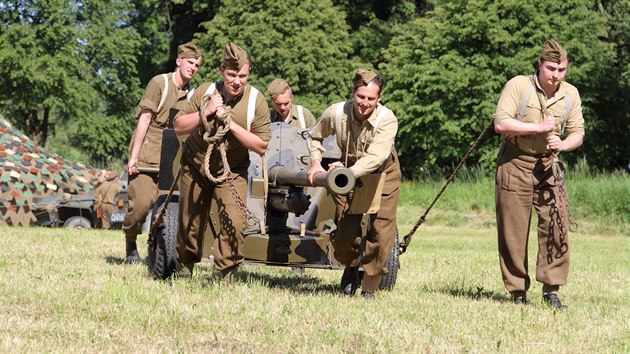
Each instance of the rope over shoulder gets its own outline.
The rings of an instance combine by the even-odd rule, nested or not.
[[[421,224],[423,224],[427,215],[433,206],[445,190],[450,182],[454,179],[456,175],[461,168],[472,152],[480,143],[482,139],[485,135],[493,126],[493,121],[491,120],[478,137],[465,155],[451,174],[441,189],[435,197],[429,206],[413,227],[411,231],[407,235],[403,237],[403,241],[399,244],[399,254],[405,253],[408,247],[411,242],[413,235]]]

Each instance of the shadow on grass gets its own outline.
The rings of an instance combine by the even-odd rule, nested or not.
[[[234,275],[233,284],[241,284],[256,283],[272,289],[276,289],[287,290],[299,294],[319,294],[323,293],[334,294],[343,294],[337,285],[328,283],[324,283],[317,277],[303,273],[296,272],[293,274],[280,275],[262,274],[258,272],[242,269]],[[217,272],[210,271],[202,276],[207,286],[214,286],[218,283],[225,282]]]
[[[511,300],[505,293],[487,290],[482,287],[470,288],[465,288],[454,286],[448,286],[446,287],[437,289],[433,289],[433,291],[441,292],[454,297],[464,297],[476,300],[484,299],[488,299],[499,302],[511,302]]]
[[[126,265],[131,263],[127,263],[125,258],[121,257],[113,256],[106,256],[105,259],[106,263],[114,265]],[[140,259],[140,261],[132,264],[135,265],[146,266],[146,259]]]

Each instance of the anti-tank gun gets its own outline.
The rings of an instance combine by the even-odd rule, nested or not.
[[[309,185],[307,176],[310,160],[307,145],[307,132],[284,123],[271,123],[272,135],[265,157],[250,152],[250,163],[248,171],[248,186],[247,211],[243,213],[253,215],[244,236],[244,247],[245,263],[249,263],[308,268],[343,268],[334,258],[330,238],[331,232],[335,230],[334,218],[335,212],[334,195],[345,195],[355,188],[355,177],[349,169],[341,167],[315,175],[313,187]],[[178,148],[180,144],[173,131],[166,129],[163,138],[159,182],[159,187],[162,191],[152,215],[156,215],[168,197],[169,201],[161,220],[155,221],[148,239],[149,249],[147,262],[150,272],[159,278],[168,278],[176,269],[175,247],[177,227],[178,197],[176,192],[169,197],[168,191],[179,168]],[[340,159],[341,154],[333,137],[324,142],[327,151],[323,156],[323,165]],[[213,237],[212,231],[219,230],[219,214],[215,204],[211,211],[212,225],[204,237]],[[210,260],[212,255],[212,240],[205,239],[202,260]]]

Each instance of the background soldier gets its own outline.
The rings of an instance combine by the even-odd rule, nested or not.
[[[362,281],[362,295],[366,298],[373,298],[383,275],[388,273],[385,264],[391,252],[396,234],[396,212],[398,203],[401,172],[394,144],[398,126],[397,119],[392,111],[379,104],[383,83],[383,79],[374,72],[366,69],[357,69],[353,81],[353,99],[333,105],[326,109],[310,132],[309,150],[311,161],[308,177],[311,184],[314,175],[325,170],[321,165],[321,155],[325,150],[322,146],[323,139],[335,133],[345,164],[357,178],[373,173],[386,173],[380,208],[376,213],[369,216],[370,227],[363,246],[361,245],[362,231],[361,224],[362,214],[349,214],[348,210],[352,201],[353,193],[346,196],[336,196],[336,218],[337,228],[331,237],[335,252],[335,258],[347,266],[342,279],[342,290],[347,294],[354,294],[358,286],[358,267],[362,264],[365,274]],[[332,168],[341,163],[336,162],[327,167]]]
[[[504,137],[497,160],[496,185],[496,211],[500,265],[504,283],[516,304],[527,304],[526,293],[530,286],[528,271],[527,247],[532,204],[538,216],[538,247],[536,280],[543,283],[543,301],[553,307],[560,309],[565,308],[557,295],[558,288],[566,283],[569,267],[568,228],[567,222],[568,202],[562,167],[557,159],[558,152],[574,150],[582,144],[584,132],[580,95],[575,87],[563,81],[567,71],[568,61],[566,50],[554,40],[549,40],[544,45],[537,63],[538,69],[533,76],[517,76],[508,81],[503,90],[493,116],[495,131]],[[565,139],[560,138],[566,128]]]
[[[177,245],[178,275],[183,276],[192,275],[194,264],[201,261],[203,235],[210,226],[210,210],[212,201],[217,202],[220,225],[218,232],[213,231],[215,237],[213,246],[215,269],[221,272],[222,276],[232,279],[233,273],[243,261],[243,232],[246,220],[242,204],[239,208],[238,198],[246,205],[247,189],[247,172],[249,165],[249,149],[263,155],[270,139],[269,112],[265,98],[252,86],[247,84],[252,64],[248,53],[232,42],[224,47],[223,60],[219,70],[224,80],[214,83],[204,83],[193,95],[188,103],[183,105],[175,120],[176,134],[190,134],[183,147],[181,163],[182,171],[180,186],[179,215]],[[214,152],[207,166],[205,160],[210,140],[216,137],[218,129],[228,126],[230,130],[225,133],[228,145],[225,155],[228,167],[223,164],[221,152]],[[208,130],[208,124],[214,124],[215,129]],[[226,175],[226,179],[220,180],[217,175]],[[204,104],[205,96],[210,97]],[[232,186],[238,195],[233,194]]]
[[[276,78],[269,84],[267,91],[272,101],[273,109],[271,113],[270,120],[272,123],[282,121],[295,127],[303,129],[309,128],[315,123],[316,119],[310,110],[300,105],[293,106],[292,102],[293,98],[293,93],[292,89],[286,81],[280,78]]]
[[[148,214],[150,208],[156,201],[158,194],[158,173],[139,172],[138,167],[144,167],[159,168],[159,163],[163,129],[167,127],[175,112],[172,107],[177,103],[186,100],[194,90],[189,82],[198,71],[202,61],[202,56],[196,45],[189,43],[178,46],[177,68],[175,72],[155,76],[148,83],[143,96],[136,109],[137,125],[129,147],[129,158],[126,168],[129,175],[128,188],[128,194],[129,202],[123,225],[123,229],[126,239],[126,261],[132,263],[139,262],[139,257],[136,241],[138,236],[142,231],[142,226]]]
[[[121,187],[118,181],[118,174],[114,171],[108,171],[105,175],[103,183],[99,184],[95,191],[95,205],[97,213],[97,217],[101,220],[102,229],[110,229],[110,222],[111,215],[114,210],[118,194],[121,189]]]

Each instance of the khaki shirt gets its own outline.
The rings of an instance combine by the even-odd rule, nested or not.
[[[305,127],[301,127],[298,110],[298,105],[293,104],[289,117],[291,118],[288,124],[300,129],[312,127],[315,123],[316,119],[310,110],[302,106],[303,117],[305,125]],[[276,122],[283,122],[285,121],[274,108],[271,111],[270,121],[273,123]]]
[[[255,113],[249,131],[256,135],[264,141],[269,141],[271,137],[270,129],[269,112],[266,100],[262,92],[259,92],[256,98],[255,107]],[[247,169],[249,162],[249,150],[240,143],[229,131],[226,135],[228,146],[227,157],[230,168],[234,170],[241,168]],[[242,94],[234,98],[230,102],[224,101],[225,105],[231,107],[230,116],[233,124],[237,124],[246,129],[247,129],[247,117],[248,103],[252,86],[248,84],[245,88]],[[183,115],[198,112],[203,101],[203,97],[211,84],[209,82],[203,84],[196,90],[188,102],[178,106],[182,109],[177,113],[175,119]],[[200,153],[205,154],[208,144],[203,140],[204,126],[200,125],[197,129],[193,130],[185,143],[193,153]],[[221,81],[216,84],[216,90],[220,93],[224,83]]]
[[[179,101],[185,99],[189,92],[193,90],[192,86],[189,83],[183,87],[184,90],[180,92],[177,84],[175,81],[175,73],[167,73],[167,80],[168,84],[167,93],[164,102],[158,113],[158,107],[161,100],[164,87],[164,80],[162,75],[155,76],[150,80],[145,89],[143,96],[135,110],[135,115],[138,119],[143,109],[149,109],[154,115],[153,119],[160,127],[165,128],[168,123],[171,108]]]
[[[96,188],[95,193],[95,202],[96,206],[103,204],[108,204],[115,205],[118,194],[120,192],[121,188],[120,184],[114,180],[106,181],[101,184]]]
[[[185,85],[184,90],[180,92],[178,86],[175,81],[175,77],[174,73],[167,73],[167,92],[162,105],[158,112],[158,107],[162,98],[163,92],[165,87],[163,75],[154,76],[147,85],[142,98],[136,108],[135,113],[137,120],[143,109],[149,109],[153,114],[152,118],[140,151],[138,157],[139,166],[158,166],[160,157],[162,137],[162,130],[167,127],[169,121],[169,117],[174,117],[178,110],[172,107],[180,101],[185,101],[189,93],[194,90],[190,84]],[[134,137],[132,136],[129,148],[130,154]]]
[[[381,168],[394,151],[394,142],[398,127],[397,119],[392,111],[379,104],[370,117],[362,122],[356,119],[354,113],[354,101],[350,100],[329,106],[309,132],[311,137],[308,142],[309,151],[311,160],[321,160],[322,154],[325,150],[322,145],[322,140],[331,135],[336,135],[338,144],[342,152],[342,163],[348,152],[348,166],[357,178],[374,172]],[[337,118],[338,105],[342,105],[343,109]],[[348,126],[350,127],[348,135]]]
[[[575,133],[584,135],[584,122],[581,105],[581,99],[578,91],[572,84],[561,82],[551,101],[546,99],[546,94],[539,84],[537,75],[533,75],[536,89],[532,93],[523,113],[522,122],[539,123],[544,119],[544,112],[549,115],[553,115],[556,119],[556,127],[553,132],[560,136],[562,129],[562,125],[565,124],[565,135]],[[500,96],[493,118],[495,124],[502,120],[516,117],[521,105],[521,101],[531,83],[531,76],[516,76],[507,82]],[[534,154],[549,153],[546,139],[547,133],[543,134],[512,136],[507,135],[503,136],[514,143],[524,152]],[[565,97],[566,93],[569,97],[570,106],[568,117]]]

